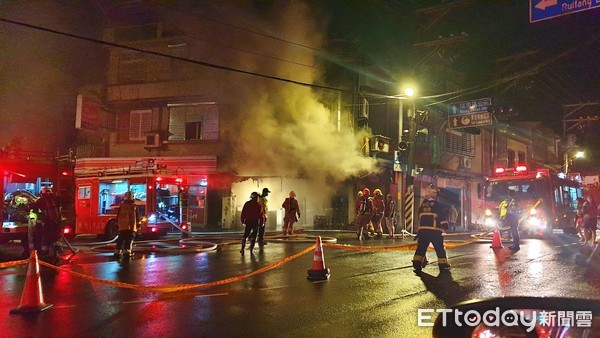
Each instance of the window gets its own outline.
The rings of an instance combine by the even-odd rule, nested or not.
[[[131,111],[130,114],[129,137],[129,140],[134,141],[141,141],[145,140],[146,135],[151,131],[152,111],[150,110],[139,110],[135,111]]]
[[[449,153],[473,157],[475,154],[475,136],[471,134],[459,132],[452,130],[447,130],[445,137],[445,143],[446,151]]]
[[[518,164],[526,164],[526,157],[524,152],[520,151],[519,151],[517,155],[518,157]]]
[[[202,139],[201,136],[201,122],[197,121],[199,122],[188,122],[186,123],[185,132],[185,140],[198,140]]]
[[[508,149],[507,153],[508,163],[507,161],[507,166],[510,168],[515,167],[515,151],[511,149]]]
[[[212,103],[208,104],[200,104],[172,107],[169,110],[169,129],[170,135],[169,140],[184,140],[188,141],[195,140],[218,140],[219,136],[219,113],[217,105]]]
[[[78,198],[81,199],[89,199],[90,197],[90,186],[80,186],[78,190]]]
[[[131,51],[122,51],[119,53],[118,66],[118,83],[123,84],[138,83],[143,82],[146,78],[147,64],[147,60],[142,52],[136,51]]]

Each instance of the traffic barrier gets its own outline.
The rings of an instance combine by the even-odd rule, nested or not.
[[[501,240],[499,231],[496,229],[493,234],[492,244],[490,247],[494,249],[500,248],[504,248],[503,247],[501,243]]]
[[[330,271],[325,265],[322,248],[321,237],[317,235],[312,268],[307,270],[308,275],[306,279],[313,280],[327,280],[330,275]]]
[[[48,304],[44,303],[42,292],[38,258],[36,250],[32,250],[29,260],[28,270],[22,295],[20,304],[17,308],[10,310],[10,314],[29,314],[38,313],[52,307],[52,304]]]

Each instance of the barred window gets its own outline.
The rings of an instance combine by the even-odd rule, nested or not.
[[[473,157],[475,153],[475,136],[471,134],[456,131],[447,129],[445,136],[445,144],[446,152],[459,155]]]
[[[152,121],[152,110],[138,110],[130,112],[129,136],[129,140],[134,141],[140,141],[144,140],[146,135],[151,131]]]

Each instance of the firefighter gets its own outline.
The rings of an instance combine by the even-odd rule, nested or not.
[[[395,229],[396,209],[395,202],[392,198],[391,194],[387,194],[386,198],[386,202],[384,214],[386,223],[386,225],[388,232],[388,238],[394,238],[395,233]]]
[[[355,222],[357,228],[358,227],[358,223],[360,207],[361,199],[363,195],[363,193],[361,189],[357,194],[357,198],[355,202],[355,214],[356,218]]]
[[[374,189],[374,196],[372,200],[373,210],[372,220],[371,221],[373,225],[374,229],[377,233],[374,238],[378,239],[382,239],[383,235],[383,231],[381,222],[384,216],[385,202],[384,204],[382,193],[380,189]]]
[[[368,234],[369,226],[372,217],[373,207],[372,201],[370,197],[370,189],[364,187],[363,194],[360,198],[359,203],[358,217],[357,228],[357,236],[358,240],[365,239],[369,238]]]
[[[114,254],[115,257],[119,258],[122,252],[125,258],[133,257],[133,253],[132,249],[134,236],[137,231],[138,218],[137,209],[131,193],[132,192],[128,191],[124,193],[122,203],[121,201],[117,215],[117,221],[119,232],[116,244],[116,248]]]
[[[516,251],[520,250],[520,238],[518,229],[519,221],[519,206],[518,202],[515,198],[515,190],[509,190],[509,194],[508,198],[502,201],[499,206],[500,218],[502,225],[510,228],[511,236],[513,241],[513,245],[509,246],[509,250]]]
[[[259,196],[258,192],[252,192],[249,201],[245,202],[241,214],[241,221],[244,226],[244,232],[240,252],[243,256],[246,243],[248,236],[251,239],[250,250],[252,254],[254,248],[258,232],[264,217],[264,211],[262,206],[259,201]]]
[[[293,235],[293,226],[295,222],[297,222],[300,215],[299,205],[297,200],[295,199],[296,195],[295,191],[290,191],[289,198],[285,199],[282,205],[285,211],[284,220],[283,231],[283,235]]]
[[[262,193],[259,198],[258,201],[261,205],[263,209],[263,216],[262,221],[258,229],[258,243],[260,247],[262,247],[268,243],[264,240],[264,238],[267,219],[268,204],[268,200],[267,198],[270,192],[271,191],[267,188],[263,188]]]
[[[587,245],[589,241],[594,247],[596,239],[597,217],[597,207],[593,199],[592,195],[587,195],[581,207],[583,216],[583,225],[584,241],[584,245]]]
[[[417,248],[412,261],[415,272],[420,272],[426,263],[425,254],[430,243],[432,243],[436,252],[438,259],[438,266],[441,271],[450,270],[450,264],[448,263],[447,254],[444,245],[443,233],[448,230],[447,211],[447,207],[437,200],[439,193],[437,186],[431,184],[426,189],[426,197],[421,204],[418,210],[418,225],[417,239],[418,241]]]
[[[61,223],[60,210],[57,199],[53,193],[52,188],[48,186],[43,186],[40,192],[40,197],[35,201],[33,209],[37,214],[42,223],[41,256],[44,257],[50,257],[56,259],[58,259],[61,244],[60,239]]]

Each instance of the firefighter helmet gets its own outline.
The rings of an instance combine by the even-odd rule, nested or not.
[[[364,188],[363,191],[363,196],[369,196],[370,194],[370,189],[366,188]]]
[[[374,195],[382,195],[382,193],[380,189],[375,189],[374,191]]]

